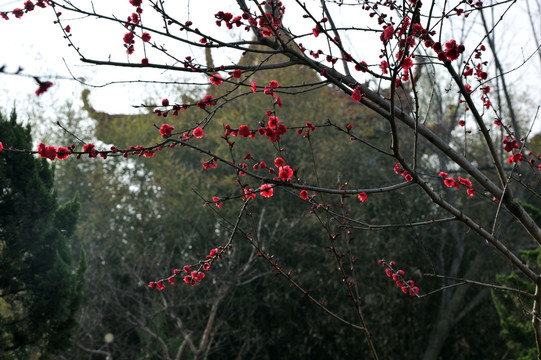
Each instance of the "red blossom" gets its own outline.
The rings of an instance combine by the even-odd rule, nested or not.
[[[387,61],[385,60],[383,60],[380,64],[380,69],[382,70],[383,74],[387,74],[388,72],[389,65]]]
[[[268,125],[270,129],[276,129],[278,124],[280,121],[278,117],[274,116],[270,116],[268,121]]]
[[[273,195],[273,186],[270,184],[264,184],[259,188],[261,196],[268,198],[272,197]]]
[[[150,63],[149,62],[148,58],[144,58],[141,60],[141,64],[144,66],[146,66]]]
[[[155,287],[155,283],[152,281],[150,281],[148,285],[149,285],[150,288],[154,288]]]
[[[245,198],[248,199],[252,199],[256,198],[256,193],[252,191],[254,190],[252,189],[244,189]]]
[[[155,284],[158,290],[163,290],[165,287],[164,283],[160,280],[161,281],[157,281]]]
[[[144,42],[146,42],[150,41],[151,37],[149,33],[147,32],[143,32],[143,33],[141,37]]]
[[[172,276],[171,275],[168,279],[168,282],[172,285],[174,285],[175,281],[175,278]]]
[[[307,200],[309,196],[308,192],[306,190],[302,190],[299,195],[303,200]]]
[[[252,92],[255,93],[256,93],[256,91],[257,87],[255,82],[253,80],[251,83]]]
[[[37,90],[35,92],[36,95],[39,96],[46,92],[49,88],[53,86],[53,83],[49,81],[44,81],[46,82],[39,82],[39,86]]]
[[[23,15],[24,14],[23,10],[19,8],[15,8],[12,12],[15,17],[20,19]]]
[[[223,83],[223,79],[220,74],[215,74],[210,76],[210,81],[212,85],[217,86],[221,85]]]
[[[143,0],[129,0],[130,4],[131,4],[135,7],[139,7],[141,5],[142,1]]]
[[[360,63],[355,65],[355,70],[357,71],[366,72],[367,68],[367,63],[365,61],[361,61]]]
[[[394,31],[394,29],[392,25],[387,25],[383,31],[383,39],[385,40],[389,40],[392,38]]]
[[[48,3],[47,1],[43,0],[39,0],[34,4],[37,6],[41,8],[45,8]]]
[[[69,158],[67,157],[71,154],[71,150],[69,148],[65,147],[58,147],[58,148],[56,151],[56,156],[59,160],[63,160]]]
[[[517,154],[510,155],[508,159],[508,163],[518,162],[522,162],[523,160],[524,155],[521,153],[515,153]]]
[[[205,109],[206,105],[211,106],[216,105],[216,101],[214,99],[212,95],[206,95],[204,99],[203,100],[198,102],[197,105],[200,109]]]
[[[32,1],[27,1],[24,3],[24,7],[27,13],[28,12],[34,10],[34,3],[33,5]]]
[[[472,186],[472,182],[469,179],[463,178],[459,176],[458,177],[458,181],[463,185],[469,188],[473,187]]]
[[[205,275],[203,272],[196,271],[192,271],[191,276],[191,277],[199,282],[201,282]],[[193,283],[192,285],[194,285]]]
[[[0,153],[3,149],[3,145],[1,141],[0,144]]]
[[[271,89],[277,89],[279,87],[279,83],[275,80],[271,80],[273,81],[270,81],[269,86]]]
[[[354,101],[359,102],[361,101],[362,97],[362,95],[360,89],[356,88],[353,92],[351,96]]]
[[[280,109],[282,106],[282,102],[280,96],[276,96],[275,99],[275,104],[277,104]]]
[[[45,144],[41,142],[38,146],[38,153],[42,158],[46,158],[52,161],[54,161],[56,157],[57,153],[56,152],[56,148],[53,146],[45,146]]]
[[[198,127],[193,130],[193,135],[197,138],[202,138],[204,134],[204,132],[202,128],[198,126]]]
[[[162,124],[162,125],[159,130],[160,133],[163,139],[164,138],[171,136],[172,132],[174,129],[174,127],[168,124]]]
[[[133,44],[134,42],[134,34],[131,32],[129,32],[124,35],[123,40],[125,44]]]
[[[215,196],[213,196],[212,199],[214,203],[215,203],[218,208],[221,208],[222,204],[220,200],[222,200],[219,197]]]
[[[314,36],[314,37],[318,37],[321,31],[322,30],[320,25],[318,23],[312,30],[312,32]]]
[[[275,166],[278,167],[282,167],[285,162],[283,158],[279,157],[277,157],[274,161]]]
[[[167,99],[163,99],[162,102],[162,106],[167,107],[165,106],[169,106],[169,100]]]
[[[444,178],[448,176],[448,173],[441,171],[443,172],[440,172],[438,176]]]
[[[293,174],[293,171],[289,165],[285,165],[287,166],[283,166],[279,167],[279,176],[283,181],[287,181],[290,180]]]
[[[251,131],[249,129],[247,125],[241,125],[238,132],[241,137],[249,137],[251,135]]]
[[[413,62],[411,58],[410,57],[406,57],[403,62],[402,64],[402,68],[406,71],[413,67]]]
[[[359,200],[362,202],[368,201],[367,200],[367,194],[364,192],[362,192],[357,195]]]
[[[239,78],[240,78],[242,73],[241,69],[235,69],[232,74],[233,77],[238,79]]]
[[[451,177],[448,177],[444,179],[444,184],[448,187],[452,187],[456,185],[454,184],[459,184]]]

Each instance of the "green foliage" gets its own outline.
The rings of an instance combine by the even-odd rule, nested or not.
[[[6,152],[0,152],[0,161],[0,269],[0,352],[5,359],[22,359],[32,356],[47,357],[70,347],[69,336],[77,324],[75,318],[83,292],[85,264],[84,254],[80,256],[78,269],[73,273],[69,235],[73,232],[79,211],[77,198],[59,207],[53,187],[54,177],[53,170],[44,159],[36,159],[30,154]],[[30,128],[18,125],[13,111],[10,118],[6,120],[0,114],[0,130],[5,146],[13,146],[17,148],[31,148]]]
[[[533,305],[533,300],[524,296],[505,292],[498,292],[492,291],[492,298],[500,319],[501,327],[501,336],[506,342],[507,348],[511,351],[521,360],[533,360],[537,359],[537,350],[535,341],[534,330],[531,324],[531,317],[529,314]],[[528,291],[532,294],[536,291],[533,283],[522,278],[514,272],[506,275],[499,273],[496,277],[498,283],[504,286]],[[520,252],[522,258],[526,264],[537,272],[541,271],[541,248],[538,247],[533,250],[524,250]],[[524,203],[520,203],[524,208],[532,217],[537,223],[541,223],[541,210],[532,204]]]

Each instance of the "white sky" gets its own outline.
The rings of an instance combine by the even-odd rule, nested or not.
[[[42,9],[37,8],[20,19],[0,20],[0,65],[5,64],[7,71],[15,71],[20,65],[26,74],[71,78],[65,63],[76,77],[82,77],[90,84],[101,85],[110,81],[142,79],[182,81],[186,78],[184,74],[144,69],[122,69],[117,67],[97,66],[81,63],[77,54],[68,46],[58,26],[53,23],[54,15],[51,8]],[[87,56],[105,60],[109,57],[122,61],[126,59],[122,38],[126,30],[118,24],[73,16],[65,13],[61,16],[65,25],[71,25],[73,39]],[[92,89],[91,101],[96,108],[114,113],[134,112],[133,106],[152,98],[171,97],[172,87],[140,85],[112,85],[104,88]],[[525,5],[523,1],[513,8],[500,28],[512,31],[497,30],[501,51],[507,53],[502,58],[508,70],[522,63],[522,57],[530,54],[535,47],[528,19],[525,15]],[[234,15],[240,14],[234,1],[214,0],[178,0],[165,3],[170,13],[177,13],[182,21],[190,20],[194,22],[194,26],[224,38],[225,27],[219,28],[214,24],[214,14],[219,10],[232,11]],[[19,111],[32,105],[37,100],[33,92],[38,88],[33,79],[0,74],[0,107],[4,112],[9,110],[16,104]],[[56,85],[38,99],[43,105],[51,103],[57,106],[68,100],[77,102],[83,87],[74,80],[52,80]],[[541,103],[539,87],[541,72],[537,55],[528,66],[528,71],[521,71],[510,75],[516,90],[535,89],[529,92],[535,105]],[[377,38],[379,34],[372,33],[369,37],[353,37],[344,41],[358,59],[376,62],[380,44]],[[379,28],[375,20],[366,18],[366,12],[357,7],[334,8],[335,20],[349,25]],[[128,0],[94,0],[95,11],[108,15],[114,15],[123,20],[135,10]],[[303,18],[293,0],[285,0],[286,9],[285,24],[298,32],[310,33],[313,23]],[[190,55],[202,60],[201,51],[175,45],[170,47],[166,45],[169,51],[179,58]],[[238,54],[214,50],[213,55],[216,65],[235,63],[238,59]],[[148,0],[143,0],[143,21],[147,24],[161,23],[148,6]],[[14,1],[0,0],[0,10],[11,10],[16,7],[23,7],[24,0]],[[478,43],[481,31],[474,27],[467,35],[473,47]],[[143,56],[140,40],[135,43],[136,51],[129,60],[138,63]],[[457,28],[443,29],[443,38],[458,37]],[[305,2],[320,15],[321,11],[317,10],[319,1],[309,0]],[[90,9],[91,0],[74,0],[83,8]],[[151,50],[147,55],[151,62],[156,61],[161,56]],[[151,41],[166,41],[154,35]],[[49,116],[55,117],[51,109]]]

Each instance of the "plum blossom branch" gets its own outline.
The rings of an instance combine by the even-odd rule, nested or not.
[[[506,291],[517,293],[531,298],[535,298],[535,295],[527,291],[522,290],[493,284],[470,280],[429,273],[426,273],[425,276],[433,277],[455,281],[456,283],[446,286],[440,288],[422,295],[420,297],[426,297],[444,290],[458,286],[467,285],[473,285],[490,288],[495,290]]]

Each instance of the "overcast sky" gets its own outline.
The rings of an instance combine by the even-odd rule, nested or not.
[[[20,65],[26,74],[53,77],[54,87],[37,99],[42,104],[61,104],[67,100],[78,101],[83,86],[72,80],[61,80],[71,78],[69,70],[76,76],[93,85],[102,85],[111,81],[143,79],[158,80],[186,80],[183,74],[143,69],[125,69],[103,66],[98,67],[79,62],[79,57],[67,44],[58,26],[53,23],[55,17],[51,8],[43,9],[37,8],[20,19],[0,20],[0,65],[4,64],[9,72],[15,71]],[[67,14],[62,14],[63,25],[70,25],[74,40],[86,55],[105,60],[109,57],[122,61],[127,58],[122,43],[122,36],[126,31],[118,24]],[[507,16],[506,21],[500,29],[513,29],[509,32],[498,31],[500,51],[507,53],[502,58],[507,69],[519,66],[523,59],[534,51],[535,46],[525,11],[524,3],[519,3]],[[167,97],[172,88],[162,86],[112,85],[92,90],[92,102],[97,108],[114,113],[134,112],[133,106],[151,98]],[[234,1],[214,0],[199,1],[178,0],[165,3],[171,13],[178,13],[182,21],[190,20],[203,31],[211,31],[223,38],[226,32],[214,25],[214,13],[221,9],[240,14],[234,5]],[[15,102],[18,108],[26,108],[36,101],[35,91],[38,87],[33,79],[0,74],[0,108],[10,110]],[[538,57],[531,61],[525,74],[517,78],[518,72],[510,75],[517,92],[527,89],[534,89],[530,94],[535,104],[541,103],[539,80],[541,75]],[[96,0],[92,2],[97,12],[124,19],[135,10],[128,0]],[[361,59],[377,58],[380,47],[373,35],[370,41],[356,36],[345,41]],[[299,8],[290,0],[286,0],[285,23],[297,30],[308,33],[313,25],[301,16]],[[365,12],[356,7],[345,7],[335,12],[337,20],[357,26],[366,26]],[[238,54],[215,50],[213,54],[216,64],[230,64],[238,61]],[[174,50],[177,57],[190,55],[200,57],[198,50],[175,46]],[[23,7],[24,1],[0,1],[0,10],[11,10],[16,7]],[[160,19],[155,16],[150,8],[145,7],[144,18],[145,24],[159,23]],[[143,56],[140,41],[136,41],[136,52],[129,60],[138,63]],[[467,37],[477,44],[481,31],[473,27]],[[442,30],[446,36],[460,36],[455,27]],[[90,10],[91,0],[73,1]],[[146,54],[152,61],[158,59],[160,55],[150,51]],[[320,1],[306,1],[315,8]],[[155,35],[152,40],[157,42],[162,41]],[[371,25],[377,29],[377,23],[372,20]]]

